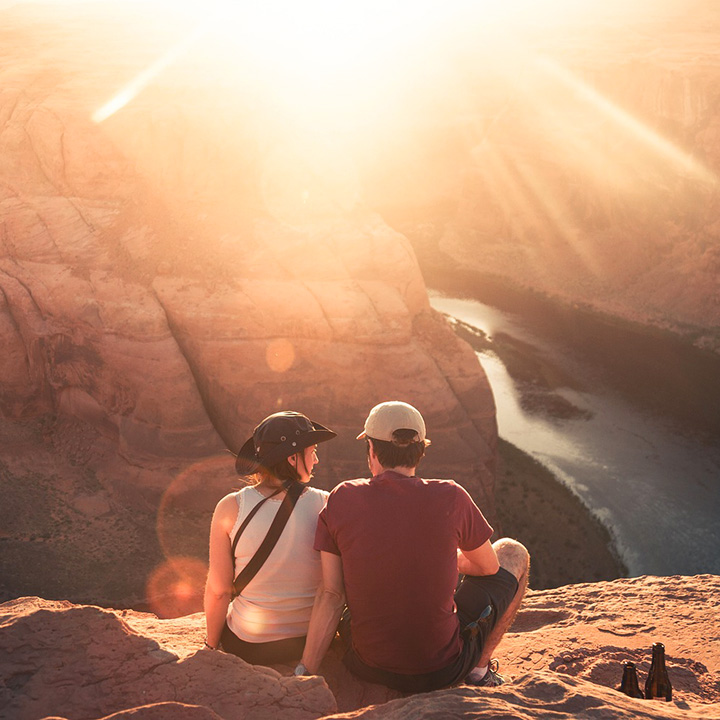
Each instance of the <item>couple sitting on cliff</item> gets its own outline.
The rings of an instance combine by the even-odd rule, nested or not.
[[[255,483],[220,500],[214,513],[210,536],[210,565],[205,594],[206,646],[238,655],[252,664],[296,663],[296,675],[315,674],[337,631],[345,647],[344,663],[358,678],[406,692],[428,691],[462,683],[492,687],[504,682],[491,655],[516,614],[527,585],[529,558],[525,547],[509,538],[490,543],[492,529],[465,489],[451,480],[422,480],[415,472],[428,444],[424,419],[413,406],[400,402],[385,402],[372,409],[358,438],[366,441],[368,465],[373,478],[344,481],[330,493],[307,486],[317,461],[317,444],[335,438],[334,432],[296,412],[280,412],[263,420],[237,454],[236,468],[241,475],[252,475]]]

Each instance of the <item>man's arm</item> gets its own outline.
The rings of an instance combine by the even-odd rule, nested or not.
[[[500,568],[499,559],[489,539],[486,542],[473,550],[462,550],[458,549],[457,557],[458,561],[458,571],[463,574],[474,576],[486,576],[496,574]]]
[[[231,557],[231,544],[229,535],[237,512],[237,505],[234,498],[229,494],[218,503],[212,519],[210,537],[209,568],[205,589],[204,602],[207,635],[206,642],[213,647],[218,647],[228,610],[233,579],[233,563]]]
[[[322,581],[317,593],[311,617],[302,663],[310,674],[316,674],[321,662],[333,639],[345,604],[344,581],[341,557],[331,552],[321,551]]]

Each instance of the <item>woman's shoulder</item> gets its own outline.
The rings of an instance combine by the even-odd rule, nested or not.
[[[217,504],[214,513],[213,522],[219,522],[228,532],[234,523],[238,513],[239,503],[239,493],[233,492],[223,497]]]
[[[219,509],[234,505],[236,507],[239,500],[239,496],[241,491],[234,491],[224,496],[216,505],[216,509]]]
[[[325,490],[316,487],[306,486],[302,496],[307,498],[306,502],[319,504],[322,507],[326,503],[329,492]]]

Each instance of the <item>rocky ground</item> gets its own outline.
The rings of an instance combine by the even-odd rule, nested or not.
[[[84,718],[131,717],[135,720],[242,719],[355,717],[360,718],[512,717],[527,720],[544,718],[685,718],[704,720],[720,717],[720,578],[715,576],[659,578],[649,577],[564,586],[553,590],[531,591],[497,654],[509,682],[500,688],[481,690],[465,686],[409,697],[352,679],[339,661],[337,648],[332,649],[321,668],[323,677],[294,678],[289,667],[256,668],[232,656],[201,649],[204,628],[201,614],[163,621],[152,615],[26,598],[0,604],[0,705],[3,719],[34,720],[41,717]],[[632,699],[617,692],[624,660],[635,661],[642,685],[649,669],[651,643],[664,641],[674,697],[670,703]]]

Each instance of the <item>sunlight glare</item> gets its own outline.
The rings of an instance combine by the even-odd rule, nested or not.
[[[152,571],[146,583],[146,598],[152,612],[160,618],[171,618],[184,616],[201,611],[203,607],[203,594],[208,565],[196,558],[179,556],[170,558]]]
[[[374,53],[383,38],[394,38],[423,23],[436,3],[429,0],[410,1],[406,0],[390,3],[371,0],[341,3],[334,0],[307,0],[303,2],[292,2],[288,0],[267,0],[263,3],[243,4],[227,1],[214,3],[225,30],[254,54],[271,64],[282,65],[296,74],[315,73],[331,76],[360,59]]]
[[[306,0],[302,2],[270,0],[260,3],[240,3],[229,0],[214,0],[209,3],[187,2],[181,5],[185,15],[197,17],[196,30],[142,71],[91,116],[99,124],[130,103],[150,83],[194,47],[199,46],[190,61],[195,70],[202,67],[211,84],[234,76],[241,85],[253,80],[282,99],[284,106],[292,111],[310,109],[311,116],[340,110],[343,120],[351,116],[390,81],[403,85],[409,73],[443,65],[445,57],[464,33],[474,49],[492,53],[492,47],[500,47],[527,28],[567,22],[571,18],[592,13],[587,7],[580,11],[571,0],[507,0],[503,4],[486,0],[399,0],[389,3],[373,0],[340,3],[333,0]],[[149,1],[145,21],[149,26],[162,21],[164,14],[177,12],[177,4],[166,0]]]
[[[201,38],[207,34],[208,24],[202,24],[182,42],[171,48],[157,60],[140,73],[107,102],[93,113],[91,117],[92,121],[99,124],[106,120],[128,104],[161,73],[189,51]]]
[[[538,67],[566,86],[586,102],[632,135],[643,144],[648,146],[665,159],[671,162],[678,172],[713,185],[718,181],[714,174],[691,156],[684,152],[652,129],[606,98],[599,92],[581,80],[571,72],[550,59],[539,57],[537,61]]]

